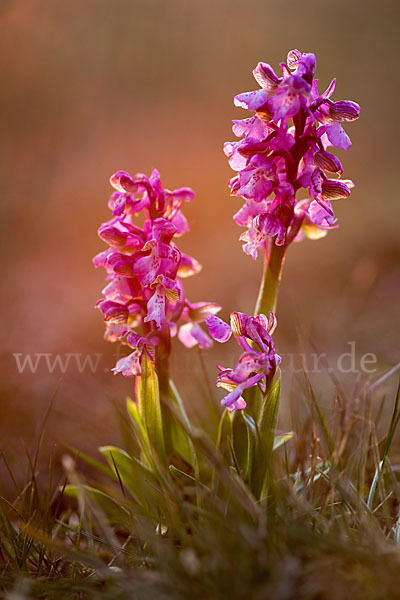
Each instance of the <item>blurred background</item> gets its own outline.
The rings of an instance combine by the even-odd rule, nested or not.
[[[181,241],[181,248],[203,263],[203,272],[185,283],[191,301],[212,300],[222,304],[224,318],[233,310],[252,312],[263,265],[243,254],[238,238],[241,231],[232,220],[241,200],[230,197],[226,182],[232,175],[222,150],[223,142],[232,139],[231,120],[247,116],[233,105],[234,94],[256,88],[251,72],[260,59],[277,67],[292,47],[316,53],[320,91],[337,76],[335,99],[352,99],[362,104],[361,120],[346,126],[354,146],[346,153],[340,152],[345,177],[357,183],[349,199],[335,204],[341,227],[319,242],[307,241],[289,248],[280,295],[276,343],[281,355],[323,351],[334,368],[338,357],[354,348],[358,372],[362,355],[372,352],[378,361],[367,366],[376,373],[337,373],[347,391],[358,378],[375,377],[399,362],[398,326],[400,319],[398,116],[399,80],[397,30],[400,10],[398,0],[337,0],[333,2],[278,0],[112,0],[17,0],[0,2],[1,237],[3,262],[1,293],[2,373],[0,384],[0,445],[18,477],[25,460],[25,447],[32,449],[51,398],[55,394],[44,439],[44,464],[52,452],[58,461],[60,440],[95,456],[97,445],[118,443],[119,433],[113,402],[123,406],[126,395],[132,394],[133,381],[107,372],[115,363],[115,347],[104,342],[102,317],[93,307],[103,286],[104,273],[93,269],[91,257],[106,247],[96,236],[98,224],[108,219],[109,176],[118,169],[149,173],[157,166],[166,187],[192,186],[197,200],[184,208],[192,230]],[[203,410],[193,382],[206,386],[197,350],[184,354],[177,344],[173,362],[174,377],[195,412]],[[96,367],[79,369],[74,357],[63,375],[57,366],[50,373],[43,357],[34,373],[28,366],[20,373],[14,354],[34,356],[40,353],[65,357],[65,353],[90,355]],[[218,346],[204,356],[205,368],[213,386],[216,361],[227,365],[239,354],[233,344],[228,348]],[[313,375],[320,398],[330,401],[334,390],[328,375]],[[283,404],[297,392],[291,386],[291,368],[287,366]],[[387,380],[387,399],[391,404],[397,376]],[[1,479],[7,479],[2,465]]]

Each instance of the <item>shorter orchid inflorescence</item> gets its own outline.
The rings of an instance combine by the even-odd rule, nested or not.
[[[120,341],[134,351],[118,361],[113,371],[128,376],[141,375],[141,359],[145,353],[159,364],[158,373],[168,371],[171,337],[177,335],[188,348],[197,344],[202,348],[212,346],[212,340],[199,324],[209,315],[214,315],[222,308],[217,304],[204,302],[192,304],[186,298],[181,279],[199,272],[202,266],[193,258],[180,252],[173,240],[189,230],[188,222],[181,211],[182,204],[194,199],[194,192],[189,188],[182,188],[171,191],[163,188],[159,174],[155,169],[149,179],[141,173],[132,177],[124,171],[119,171],[112,176],[110,181],[116,191],[111,195],[109,206],[113,214],[111,220],[101,225],[97,234],[111,247],[96,256],[93,260],[95,267],[102,266],[106,269],[108,283],[103,292],[104,298],[98,301],[97,305],[104,315],[106,323],[105,340],[112,342]],[[144,214],[144,222],[142,226],[133,223],[132,218],[140,213]],[[178,330],[178,322],[183,322]]]
[[[343,171],[340,160],[326,149],[331,146],[347,150],[352,143],[342,127],[342,122],[356,120],[361,110],[356,102],[330,100],[335,88],[335,78],[321,95],[318,91],[317,82],[314,78],[316,63],[315,55],[294,50],[288,53],[287,64],[281,63],[282,77],[278,76],[270,65],[260,62],[254,70],[253,74],[261,89],[240,94],[235,97],[235,105],[253,112],[253,116],[234,122],[233,131],[241,141],[225,143],[225,151],[232,169],[239,173],[230,180],[231,194],[244,198],[245,204],[234,216],[236,223],[248,229],[240,238],[244,242],[243,251],[256,259],[259,248],[265,248],[269,239],[278,246],[286,246],[293,240],[298,241],[306,237],[317,239],[336,226],[331,200],[348,197],[353,185],[351,181],[340,179]],[[307,193],[303,198],[297,198],[301,189]],[[334,179],[325,173],[334,174]]]
[[[207,317],[206,322],[211,336],[216,340],[222,343],[228,341],[232,334],[244,352],[240,357],[236,366],[232,369],[218,366],[219,372],[216,385],[230,391],[220,403],[230,411],[246,409],[246,402],[242,395],[246,389],[258,385],[264,394],[268,388],[274,377],[281,360],[280,356],[275,351],[275,346],[271,335],[277,323],[274,314],[270,313],[268,319],[265,315],[249,316],[243,313],[235,312],[231,314],[230,326],[219,318],[211,315]]]

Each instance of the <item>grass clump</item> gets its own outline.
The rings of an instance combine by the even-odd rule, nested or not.
[[[393,401],[392,415],[384,433],[380,422],[385,411],[373,409],[379,388],[365,390],[349,399],[338,388],[331,412],[322,411],[310,383],[304,405],[292,411],[292,431],[274,433],[274,427],[265,427],[265,412],[253,418],[240,412],[221,414],[217,437],[190,422],[175,389],[170,406],[161,403],[156,392],[157,378],[149,362],[149,372],[142,381],[141,397],[129,402],[123,430],[128,433],[125,449],[108,446],[100,448],[101,460],[70,452],[63,459],[66,476],[55,482],[50,467],[47,487],[38,486],[35,459],[31,460],[31,477],[13,500],[2,497],[0,505],[1,528],[0,555],[2,566],[0,582],[4,598],[194,598],[215,598],[338,599],[398,598],[397,581],[400,564],[399,541],[399,494],[398,467],[390,460],[390,451],[399,417],[399,393]],[[159,414],[159,424],[147,425],[143,399],[152,415]],[[90,463],[92,473],[84,480],[80,467],[81,460]]]

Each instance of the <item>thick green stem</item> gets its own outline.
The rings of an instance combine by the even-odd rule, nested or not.
[[[264,314],[268,315],[269,311],[275,312],[276,308],[278,289],[281,277],[286,250],[286,246],[278,246],[272,242],[269,254],[269,257],[266,252],[264,263],[264,270],[254,314]]]
[[[276,246],[272,239],[269,255],[266,251],[264,262],[264,270],[254,314],[264,314],[267,316],[270,311],[275,313],[276,309],[278,289],[281,277],[284,260],[287,246]],[[257,386],[255,386],[246,391],[245,396],[249,414],[258,420],[262,398],[261,393]]]

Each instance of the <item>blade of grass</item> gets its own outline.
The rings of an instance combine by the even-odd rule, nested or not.
[[[328,426],[321,409],[317,400],[311,383],[306,372],[304,370],[304,375],[308,384],[308,387],[313,406],[317,414],[319,422],[324,438],[328,451],[329,458],[331,457],[335,449],[335,444],[333,439],[329,431]]]
[[[369,493],[367,503],[369,509],[372,510],[378,489],[382,471],[389,453],[393,439],[400,417],[400,382],[399,384],[391,419],[383,450],[381,459],[376,469]]]

